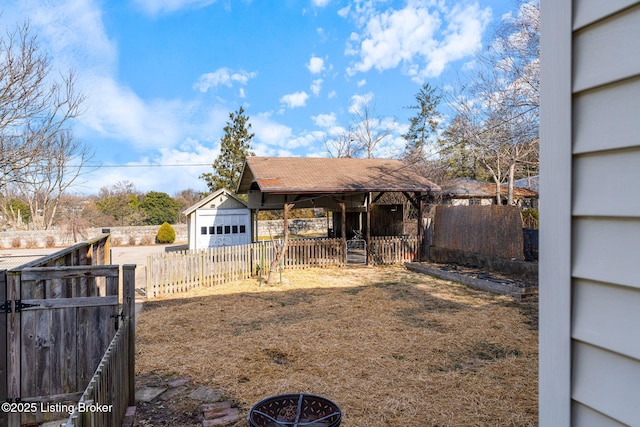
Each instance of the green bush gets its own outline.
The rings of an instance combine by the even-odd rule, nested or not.
[[[174,229],[168,222],[164,222],[160,227],[156,236],[156,243],[173,243],[176,238],[176,234]]]

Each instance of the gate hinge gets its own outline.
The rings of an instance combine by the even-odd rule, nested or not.
[[[9,300],[5,300],[3,304],[0,305],[0,312],[9,313],[11,313],[11,301]]]
[[[34,304],[22,303],[21,300],[16,300],[15,303],[15,311],[17,312],[21,312],[23,309],[33,307],[37,307],[41,305],[39,304]]]

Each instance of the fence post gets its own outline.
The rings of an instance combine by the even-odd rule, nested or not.
[[[7,314],[7,358],[6,362],[7,366],[7,398],[15,402],[20,397],[21,387],[21,319],[20,312],[16,312],[14,303],[9,302],[12,306],[12,312]],[[6,299],[10,301],[21,300],[21,273],[16,273],[8,272],[6,276]],[[17,412],[11,412],[8,416],[8,426],[20,425],[21,421],[21,414]]]
[[[128,359],[127,365],[128,367],[128,406],[135,406],[135,271],[136,265],[127,264],[122,266],[123,272],[123,315],[127,322],[129,338]]]
[[[0,351],[0,402],[5,402],[7,399],[7,354],[6,350],[7,346],[7,314],[3,312],[0,312],[0,343],[2,344],[0,348],[4,347],[4,349]],[[0,304],[4,304],[7,299],[6,290],[7,286],[6,275],[6,270],[0,270]],[[0,411],[0,426],[7,426],[7,411]]]

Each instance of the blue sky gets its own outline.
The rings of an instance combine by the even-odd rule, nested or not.
[[[173,195],[184,188],[206,191],[206,185],[197,176],[211,170],[229,113],[243,106],[255,132],[253,147],[258,156],[328,157],[325,141],[350,126],[356,110],[367,104],[385,127],[395,130],[376,150],[376,157],[397,157],[405,145],[400,136],[406,129],[415,95],[424,83],[443,88],[456,83],[457,76],[473,67],[473,53],[489,40],[492,29],[504,15],[517,7],[513,0],[448,1],[444,0],[276,0],[4,0],[1,5],[0,27],[5,31],[28,19],[56,70],[74,70],[78,76],[77,89],[86,95],[85,113],[73,123],[74,134],[96,151],[93,163],[103,167],[87,175],[74,190],[84,194],[97,194],[101,187],[131,180],[139,191],[163,191]]]

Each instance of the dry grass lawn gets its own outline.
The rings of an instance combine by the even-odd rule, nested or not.
[[[246,415],[253,404],[266,397],[278,394],[303,392],[322,395],[336,402],[343,409],[343,427],[409,426],[537,426],[537,333],[535,324],[536,302],[517,303],[508,298],[471,290],[463,286],[409,271],[399,266],[334,269],[290,270],[283,271],[283,283],[273,286],[260,286],[256,280],[248,280],[194,291],[174,299],[157,299],[146,303],[138,318],[137,339],[137,375],[191,376],[195,382],[220,389],[242,409],[242,426],[248,425]]]

